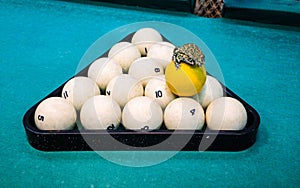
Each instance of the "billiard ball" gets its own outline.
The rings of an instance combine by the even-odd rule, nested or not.
[[[110,81],[106,89],[106,95],[111,97],[123,108],[128,101],[133,98],[138,96],[142,96],[144,94],[144,90],[141,82],[131,76],[127,74],[121,74]]]
[[[150,57],[156,59],[161,63],[164,68],[172,61],[172,57],[175,46],[172,44],[168,42],[158,42],[154,44],[153,44],[149,50],[147,54],[147,57]]]
[[[205,84],[204,85],[202,89],[198,94],[193,97],[196,100],[198,100],[204,109],[214,100],[224,95],[223,89],[219,81],[215,78],[209,75],[207,75]]]
[[[140,52],[143,56],[147,55],[147,53],[151,47],[154,43],[163,41],[161,34],[156,30],[152,28],[142,28],[135,32],[132,38],[131,42],[136,45]]]
[[[212,130],[241,130],[246,126],[247,120],[247,114],[243,104],[236,99],[231,97],[221,97],[217,99],[216,99],[209,104],[206,111],[206,120],[208,128]]]
[[[168,86],[173,93],[179,96],[184,97],[190,97],[195,95],[200,92],[204,85],[206,80],[206,70],[204,66],[205,60],[204,55],[201,50],[197,45],[193,44],[185,44],[181,47],[176,47],[173,53],[172,61],[168,64],[165,70],[165,75]]]
[[[165,74],[164,73],[164,71],[162,65],[156,60],[152,58],[147,57],[143,57],[134,61],[131,65],[129,69],[128,74],[132,76],[142,82],[143,86],[146,86],[147,83],[152,77]]]
[[[182,97],[174,100],[169,103],[166,108],[164,112],[164,122],[167,129],[172,130],[199,130],[203,127],[205,120],[204,110],[198,102],[191,98]]]
[[[87,77],[79,76],[80,77],[75,77],[69,80],[64,86],[61,93],[62,97],[70,101],[74,106],[76,110],[80,110],[85,101],[89,99],[91,97],[96,95],[100,95],[100,90],[96,82],[91,79]]]
[[[91,98],[84,103],[80,112],[80,120],[83,127],[85,129],[103,130],[104,129],[113,130],[117,128],[118,127],[121,120],[121,109],[117,102],[112,99],[111,97],[103,95],[99,95]]]
[[[38,129],[43,130],[70,130],[74,128],[77,117],[76,111],[74,107],[71,102],[60,97],[51,97],[44,100],[40,103],[36,109],[34,116],[34,120],[36,125]]]
[[[88,70],[88,77],[95,81],[98,85],[101,90],[105,90],[106,87],[110,80],[119,75],[122,74],[122,67],[118,64],[112,59],[105,57],[95,60],[92,64],[91,64]]]
[[[143,131],[149,131],[157,129],[159,129],[163,121],[163,112],[159,104],[152,99],[148,97],[144,96],[139,96],[141,97],[136,97],[130,100],[125,106],[123,110],[122,117],[122,122],[125,128],[130,130]]]
[[[204,66],[192,66],[188,64],[184,63],[181,63],[179,68],[177,68],[175,64],[172,60],[167,66],[165,70],[165,75],[167,84],[171,91],[178,96],[185,97],[190,97],[195,95],[200,92],[204,85],[206,80],[206,71]]]
[[[121,66],[124,73],[127,73],[130,66],[133,61],[140,57],[141,57],[141,55],[137,47],[131,43],[127,42],[120,42],[116,44],[109,50],[108,57],[112,59],[118,63]]]
[[[161,106],[164,110],[167,105],[170,102],[176,98],[176,96],[171,92],[166,83],[166,81],[164,75],[160,76],[158,76],[151,79],[150,79],[145,88],[145,96],[147,96],[151,98],[156,100]]]

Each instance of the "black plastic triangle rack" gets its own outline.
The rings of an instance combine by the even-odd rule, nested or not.
[[[245,107],[247,114],[247,123],[244,129],[236,131],[228,130],[215,131],[206,129],[206,125],[200,130],[177,130],[175,131],[167,130],[163,124],[161,129],[147,132],[145,131],[136,131],[126,130],[121,124],[117,130],[80,130],[76,128],[72,130],[61,130],[51,131],[39,130],[36,126],[34,120],[34,114],[38,104],[47,98],[56,96],[61,97],[61,92],[66,81],[47,96],[32,106],[25,114],[23,118],[23,122],[27,137],[31,146],[39,150],[46,151],[89,151],[93,150],[98,151],[126,151],[130,150],[141,151],[145,150],[170,151],[180,150],[185,151],[239,151],[244,150],[252,146],[255,142],[258,129],[260,123],[260,119],[259,115],[255,109],[225,86],[223,86],[225,95],[239,100]],[[74,76],[87,76],[88,66]],[[130,41],[132,34],[124,38],[122,41]],[[101,57],[108,56],[106,51]]]

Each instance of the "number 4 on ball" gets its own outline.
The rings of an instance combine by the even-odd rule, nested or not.
[[[190,112],[192,115],[193,116],[194,115],[196,110],[195,109],[191,109]]]

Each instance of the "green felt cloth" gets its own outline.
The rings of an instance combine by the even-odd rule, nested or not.
[[[225,3],[227,7],[244,8],[257,9],[268,10],[272,10],[288,12],[300,13],[300,4],[299,0],[250,0],[252,1],[246,0],[225,0]]]
[[[146,187],[154,187],[159,186],[172,187],[296,187],[300,184],[299,156],[300,114],[299,90],[300,54],[300,28],[265,25],[221,19],[210,19],[202,18],[186,13],[150,11],[149,10],[112,6],[114,7],[87,5],[57,1],[16,1],[0,1],[0,73],[1,77],[0,88],[1,127],[0,138],[0,187]],[[43,152],[33,149],[28,143],[22,122],[23,115],[31,106],[69,78],[75,73],[77,65],[87,48],[102,35],[118,27],[138,21],[162,21],[180,25],[199,36],[213,52],[221,67],[226,85],[256,109],[262,118],[256,143],[252,148],[242,152],[180,152],[168,160],[153,166],[138,168],[123,166],[107,161],[94,152]],[[154,158],[165,153],[144,152],[145,157]],[[133,161],[138,152],[126,153],[120,152],[116,154],[131,156]]]

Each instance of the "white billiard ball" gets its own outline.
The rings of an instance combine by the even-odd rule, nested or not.
[[[84,103],[80,112],[80,120],[83,127],[85,129],[103,130],[104,129],[113,130],[117,128],[118,127],[121,120],[121,109],[117,102],[112,99],[111,97],[102,95],[98,95],[91,98]]]
[[[35,112],[34,117],[35,123],[38,129],[43,130],[70,130],[74,128],[77,116],[76,111],[74,107],[71,102],[60,97],[50,97],[41,102],[38,106]]]
[[[197,99],[204,109],[214,100],[218,98],[223,97],[224,95],[223,89],[219,81],[215,78],[211,76],[207,75],[205,84],[204,85],[202,89],[198,94],[193,97],[196,101]]]
[[[135,32],[132,38],[131,42],[136,45],[139,50],[141,54],[145,56],[151,47],[154,43],[163,41],[161,34],[156,30],[152,28],[142,28]]]
[[[142,57],[134,61],[131,65],[129,69],[128,74],[137,79],[144,85],[142,86],[146,86],[147,83],[152,77],[165,74],[164,73],[164,70],[162,66],[159,62],[154,59],[146,57]]]
[[[133,98],[138,96],[142,96],[144,94],[144,90],[141,82],[131,76],[127,74],[121,74],[110,81],[106,89],[106,95],[111,97],[123,108],[128,101]]]
[[[112,59],[118,63],[121,66],[124,73],[127,73],[130,66],[133,61],[140,57],[141,57],[141,55],[137,47],[131,43],[127,42],[120,42],[116,44],[109,50],[108,57]]]
[[[206,113],[206,120],[208,128],[212,130],[241,130],[246,126],[247,120],[247,114],[245,109],[241,102],[238,101],[238,100],[231,97],[221,97],[211,102],[207,108]]]
[[[150,79],[145,88],[145,96],[147,96],[157,101],[161,106],[164,110],[169,103],[170,102],[176,98],[176,97],[170,90],[166,83],[165,77],[163,74],[162,76],[158,76],[154,78]]]
[[[191,98],[187,98],[181,97],[183,98],[178,98],[170,102],[167,106],[164,112],[164,122],[167,129],[172,130],[199,130],[203,127],[205,120],[204,110],[198,102]]]
[[[89,99],[91,97],[96,95],[100,95],[100,90],[96,82],[91,79],[87,77],[79,76],[81,77],[75,77],[68,81],[64,86],[61,93],[62,97],[70,101],[74,106],[76,110],[80,110],[85,101]]]
[[[172,61],[173,52],[175,47],[174,45],[168,42],[160,42],[153,44],[149,50],[147,54],[147,57],[150,57],[156,59],[162,64],[164,68]]]
[[[91,64],[88,70],[88,77],[95,81],[98,85],[100,89],[105,90],[106,87],[110,80],[119,75],[122,74],[122,67],[118,64],[112,59],[105,57],[95,60],[95,61]]]
[[[130,130],[143,131],[148,131],[152,130],[159,129],[163,121],[163,112],[159,104],[152,99],[148,97],[144,96],[140,96],[132,99],[126,104],[123,110],[122,117],[122,122],[125,128]]]

